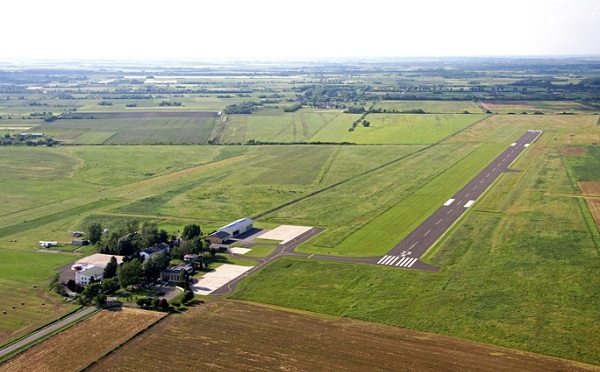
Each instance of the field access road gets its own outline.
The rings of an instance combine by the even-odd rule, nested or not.
[[[538,130],[528,130],[517,141],[512,144],[464,187],[444,204],[386,255],[378,260],[377,264],[397,267],[418,269],[423,264],[419,259],[462,215],[492,184],[502,173],[513,171],[507,168],[542,132]]]

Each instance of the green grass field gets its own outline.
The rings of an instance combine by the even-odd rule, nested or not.
[[[484,115],[421,115],[409,114],[405,115],[395,114],[369,114],[366,119],[371,123],[369,127],[364,127],[359,124],[353,132],[349,132],[345,139],[346,141],[362,144],[430,144],[441,140],[455,133],[484,118]]]

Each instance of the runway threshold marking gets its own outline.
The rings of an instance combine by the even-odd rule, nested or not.
[[[476,200],[470,200],[463,206],[466,208],[470,207],[475,201]]]
[[[452,204],[455,200],[456,199],[449,199],[445,204],[444,202],[444,206],[448,206]]]

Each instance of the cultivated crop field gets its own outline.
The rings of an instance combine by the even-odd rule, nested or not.
[[[340,142],[342,137],[351,125],[353,116],[359,115],[344,114],[340,112],[322,111],[303,109],[290,113],[285,113],[280,109],[272,109],[270,110],[263,110],[250,115],[230,115],[226,116],[225,128],[220,143],[245,143],[250,140],[265,142],[307,142],[312,141],[316,138],[327,137],[327,135],[318,136],[318,133],[331,124],[338,130],[326,130],[333,131],[328,141],[333,142]],[[348,124],[342,128],[337,128],[340,121]]]
[[[73,144],[203,144],[207,142],[216,123],[217,117],[216,113],[176,111],[169,111],[147,112],[133,111],[118,113],[84,113],[70,114],[59,120],[41,125],[36,130],[56,133],[57,138]],[[72,133],[81,133],[73,137]]]
[[[147,371],[184,370],[190,367],[190,359],[195,369],[257,370],[350,370],[378,368],[394,370],[402,365],[417,370],[435,369],[442,365],[446,368],[457,369],[473,369],[483,371],[510,370],[551,370],[594,371],[595,367],[528,353],[447,337],[347,319],[339,319],[300,312],[290,312],[241,302],[220,300],[211,301],[188,310],[185,314],[170,317],[93,365],[91,371],[138,369],[142,364]],[[157,352],[156,344],[179,345],[168,352]]]
[[[147,311],[125,308],[117,310],[104,310],[67,329],[35,346],[4,363],[0,367],[1,371],[21,371],[25,370],[44,371],[80,371],[158,321],[165,317],[165,313]]]

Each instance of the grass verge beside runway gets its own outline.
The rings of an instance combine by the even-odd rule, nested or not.
[[[298,251],[322,254],[338,254],[357,257],[382,255],[386,253],[411,232],[443,203],[477,174],[482,169],[505,149],[505,144],[484,144],[417,190],[348,237],[334,248],[304,247]]]

